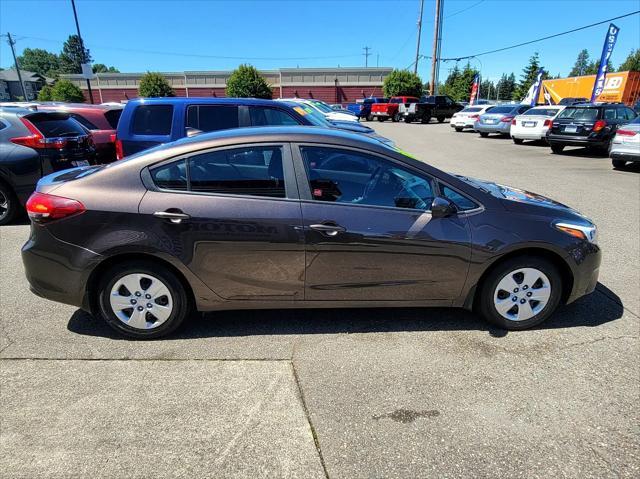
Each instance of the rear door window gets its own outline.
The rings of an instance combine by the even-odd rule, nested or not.
[[[132,132],[137,135],[167,135],[171,134],[173,115],[173,105],[141,105],[136,108],[134,114]]]
[[[269,108],[250,106],[249,111],[252,126],[284,126],[297,125],[300,123],[287,113],[281,110],[273,108]]]
[[[239,124],[238,107],[233,105],[190,105],[187,109],[187,119],[186,126],[206,132],[228,129],[238,128]]]

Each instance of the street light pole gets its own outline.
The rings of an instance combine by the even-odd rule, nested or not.
[[[419,58],[420,58],[420,50],[421,32],[423,12],[424,0],[421,0],[420,7],[420,11],[418,20],[417,24],[418,30],[417,38],[416,55],[414,65],[414,74],[417,74]]]
[[[21,87],[24,99],[24,101],[29,101],[29,98],[27,98],[26,91],[22,78],[18,61],[16,56],[14,47],[15,41],[11,37],[11,35],[8,31],[7,35],[9,44],[11,48],[12,53],[17,74]]]
[[[85,55],[85,50],[83,41],[81,36],[78,19],[74,0],[71,0],[72,7],[78,36],[82,53],[82,62],[87,64],[87,59]],[[94,103],[93,95],[89,78],[86,78],[86,82],[90,99],[91,104],[95,104]]]

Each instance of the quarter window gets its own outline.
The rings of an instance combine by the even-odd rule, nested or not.
[[[425,176],[418,175],[389,161],[376,156],[354,151],[322,147],[303,146],[301,150],[308,178],[313,200],[340,203],[428,210],[433,200],[433,190],[431,180]]]
[[[458,192],[445,185],[440,184],[440,189],[444,197],[450,200],[455,204],[459,211],[465,211],[473,209],[479,207],[475,202]]]
[[[187,121],[186,126],[207,132],[225,129],[239,128],[238,110],[238,106],[216,105],[192,105],[187,108]]]
[[[165,189],[187,191],[187,185],[186,164],[184,160],[178,162],[174,162],[151,170],[151,175],[155,184],[160,188]]]
[[[133,133],[139,135],[170,135],[173,117],[173,105],[141,105],[136,108],[133,120]]]

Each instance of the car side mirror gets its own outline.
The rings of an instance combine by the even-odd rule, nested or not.
[[[445,218],[453,215],[457,213],[457,208],[453,202],[446,198],[442,197],[435,197],[432,202],[431,209],[432,218]]]
[[[197,135],[203,133],[203,131],[192,127],[186,127],[185,131],[187,137],[192,137]]]

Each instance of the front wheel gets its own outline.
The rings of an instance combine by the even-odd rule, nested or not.
[[[101,278],[98,288],[98,305],[100,314],[108,325],[123,335],[138,339],[153,339],[170,334],[180,326],[191,312],[191,303],[183,285],[173,272],[164,267],[145,262],[122,263],[108,270]]]
[[[438,124],[439,123],[443,123],[445,121],[445,117],[444,116],[441,116],[437,117]]]
[[[421,121],[422,124],[428,124],[430,122],[431,118],[431,116],[426,114],[422,116]]]
[[[485,132],[481,132],[479,133],[481,137],[485,138],[489,136],[489,133]]]
[[[512,138],[514,143],[518,145],[519,145],[523,144],[524,140],[522,139],[516,138]]]
[[[556,266],[546,259],[533,256],[522,256],[507,260],[491,270],[480,286],[477,301],[477,310],[488,321],[500,327],[510,330],[521,330],[529,328],[541,323],[551,315],[560,303],[563,288],[561,276]]]
[[[392,122],[399,122],[401,117],[400,114],[401,113],[395,113],[392,118]]]
[[[612,159],[612,164],[613,168],[618,169],[624,168],[626,164],[626,161],[624,160],[620,160]],[[1,205],[0,207],[1,209]]]
[[[551,149],[554,154],[561,154],[563,151],[565,147],[564,145],[552,144],[551,145]]]
[[[461,127],[455,127],[455,131],[458,132],[462,132],[463,130],[463,128]]]
[[[0,181],[0,225],[8,224],[10,222],[17,216],[21,208],[19,202],[12,189],[4,183]]]
[[[373,121],[373,119],[374,117],[370,114],[366,116],[366,119],[369,123],[369,121]]]

